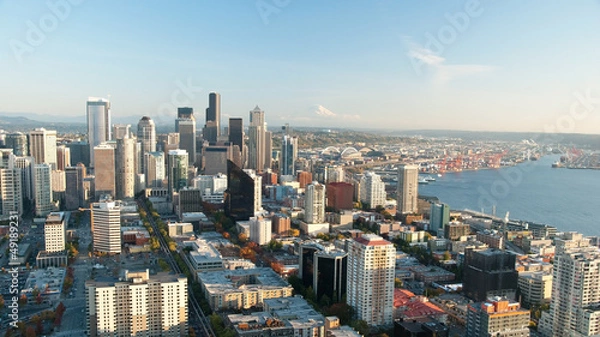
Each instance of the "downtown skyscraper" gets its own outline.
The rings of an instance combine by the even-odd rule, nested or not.
[[[249,114],[249,122],[248,135],[249,139],[248,146],[248,157],[247,168],[256,170],[260,172],[270,167],[271,163],[271,154],[270,147],[271,141],[270,139],[271,133],[266,131],[266,126],[264,112],[257,105]]]
[[[186,151],[188,155],[188,162],[191,166],[195,163],[196,151],[196,120],[193,113],[193,108],[187,107],[178,108],[178,117],[176,121],[176,132],[179,133],[179,148]]]
[[[36,164],[45,163],[50,164],[54,170],[57,166],[57,145],[56,147],[57,133],[55,130],[47,130],[43,128],[37,128],[29,133],[29,139],[30,155],[35,158]]]
[[[325,190],[326,192],[325,186],[316,181],[306,186],[305,199],[305,222],[310,224],[325,223]]]
[[[280,175],[295,175],[295,164],[298,154],[298,137],[285,134],[282,140],[282,145],[280,165]]]
[[[204,140],[210,142],[208,143],[212,145],[216,144],[220,135],[221,127],[220,123],[221,115],[221,99],[220,94],[212,91],[209,95],[209,105],[206,111],[206,121],[205,126],[203,130],[203,136]]]
[[[397,201],[397,212],[401,214],[417,213],[418,209],[418,166],[402,164],[398,169]]]
[[[107,99],[90,97],[87,102],[86,109],[86,114],[88,130],[88,139],[90,151],[90,166],[95,168],[94,153],[94,147],[95,147],[106,141],[111,140],[111,107],[110,103]]]

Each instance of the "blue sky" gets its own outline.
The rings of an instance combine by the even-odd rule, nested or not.
[[[171,123],[177,105],[192,105],[203,120],[210,90],[222,93],[223,125],[229,115],[246,117],[257,103],[265,112],[268,124],[274,128],[287,122],[293,125],[368,127],[372,128],[542,131],[554,129],[569,132],[596,133],[600,126],[600,1],[593,0],[567,1],[468,0],[464,1],[353,1],[273,0],[190,1],[126,1],[56,0],[33,2],[9,0],[0,3],[0,112],[32,113],[83,117],[87,96],[111,96],[113,116],[150,115],[161,123]],[[577,95],[588,96],[587,104],[580,104]]]

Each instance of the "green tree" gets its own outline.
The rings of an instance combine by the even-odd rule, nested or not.
[[[361,335],[366,336],[368,336],[370,332],[370,328],[367,322],[363,320],[355,320],[350,323],[351,327],[358,331]]]

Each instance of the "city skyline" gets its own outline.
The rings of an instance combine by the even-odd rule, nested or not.
[[[299,126],[389,128],[390,119],[397,120],[397,129],[439,129],[543,132],[560,125],[575,104],[597,104],[598,90],[595,80],[600,72],[594,65],[599,55],[595,46],[600,4],[592,0],[570,4],[550,3],[543,5],[469,0],[437,3],[435,7],[423,3],[410,5],[383,1],[374,4],[353,2],[344,5],[262,1],[239,4],[168,4],[143,8],[111,1],[100,4],[73,1],[58,9],[45,3],[25,5],[11,1],[0,4],[1,13],[12,13],[1,18],[0,35],[5,42],[0,50],[5,76],[0,81],[4,89],[0,114],[21,114],[34,113],[82,118],[81,101],[91,95],[110,97],[114,117],[148,115],[160,125],[173,119],[179,106],[190,106],[201,112],[207,107],[206,95],[213,90],[223,96],[222,118],[243,116],[258,103],[267,113],[267,124],[278,125],[287,122]],[[572,125],[562,125],[566,132],[593,133],[600,120],[596,114],[589,114]],[[98,25],[103,13],[110,13],[112,26]]]

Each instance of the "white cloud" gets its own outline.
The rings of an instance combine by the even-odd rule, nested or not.
[[[446,59],[433,51],[416,43],[409,37],[403,37],[404,42],[407,44],[408,48],[407,56],[413,60],[412,64],[415,68],[415,71],[420,72],[420,67],[427,67],[433,70],[435,83],[445,83],[457,78],[491,71],[495,69],[493,66],[474,64],[447,64]]]

